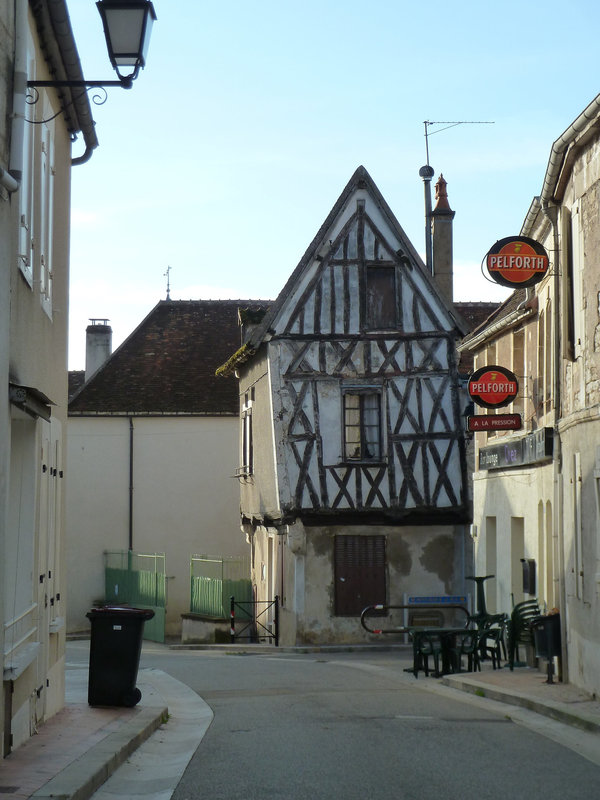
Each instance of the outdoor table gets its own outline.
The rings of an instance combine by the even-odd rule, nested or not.
[[[465,633],[468,629],[464,627],[459,628],[412,627],[408,629],[413,645],[413,674],[417,677],[419,666],[421,641],[427,637],[438,637],[440,642],[441,671],[434,673],[434,677],[439,677],[452,671],[452,666],[451,651],[455,644],[455,636],[460,633]]]

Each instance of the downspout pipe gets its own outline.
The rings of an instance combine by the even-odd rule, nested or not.
[[[134,435],[134,426],[132,417],[129,417],[129,497],[128,520],[128,550],[130,553],[133,549],[133,505],[134,483],[134,466],[133,457]]]
[[[563,500],[562,451],[559,430],[559,422],[561,418],[562,393],[561,388],[561,367],[562,361],[560,328],[561,320],[560,271],[560,245],[558,223],[559,207],[542,194],[541,203],[542,214],[550,221],[552,231],[554,258],[553,270],[554,316],[554,349],[555,359],[553,380],[554,384],[555,414],[553,444],[554,498],[553,519],[554,529],[559,538],[559,559],[558,572],[560,579],[559,588],[560,608],[566,611],[566,590],[564,572],[564,541],[562,536]],[[561,674],[560,679],[564,682],[568,682],[568,660],[567,645],[568,633],[566,627],[566,612],[561,617]]]
[[[10,149],[9,170],[0,167],[0,184],[10,193],[14,193],[19,187],[23,172],[23,151],[27,82],[26,43],[28,24],[28,2],[15,3],[15,45],[13,91],[13,100]]]
[[[4,187],[10,194],[14,193],[19,188],[19,184],[10,174],[10,173],[0,166],[0,185]]]

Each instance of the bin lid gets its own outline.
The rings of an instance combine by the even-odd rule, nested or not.
[[[91,609],[86,615],[90,620],[94,617],[120,616],[148,620],[154,617],[155,613],[153,610],[133,607],[121,606],[109,606],[111,605]]]

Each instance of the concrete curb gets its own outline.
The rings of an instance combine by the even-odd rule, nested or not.
[[[36,800],[84,800],[92,795],[113,773],[167,718],[168,710],[166,706],[140,709],[134,718],[122,724],[115,732],[108,735],[87,752],[76,759],[30,797]]]
[[[480,682],[457,676],[445,676],[440,680],[446,686],[481,697],[525,708],[539,714],[588,732],[600,733],[600,722],[597,718],[587,714],[584,709],[578,708],[577,713],[572,712],[564,703],[548,700],[540,701],[514,690],[506,691]]]
[[[218,652],[224,655],[234,655],[297,654],[361,652],[371,652],[408,651],[413,646],[402,643],[386,644],[363,644],[315,645],[279,646],[264,644],[235,644],[188,643],[184,644],[168,644],[169,649],[175,651],[211,651]],[[410,651],[412,658],[412,649]]]

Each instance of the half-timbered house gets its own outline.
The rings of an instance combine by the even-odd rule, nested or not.
[[[359,641],[366,635],[358,620],[364,607],[372,603],[403,604],[407,596],[462,594],[469,539],[465,528],[470,519],[464,433],[465,399],[458,374],[455,344],[464,328],[444,288],[437,286],[365,168],[359,166],[275,302],[261,320],[249,319],[242,347],[221,369],[222,374],[238,373],[241,405],[240,483],[242,525],[252,545],[253,577],[258,601],[280,596],[280,642],[288,644]]]

